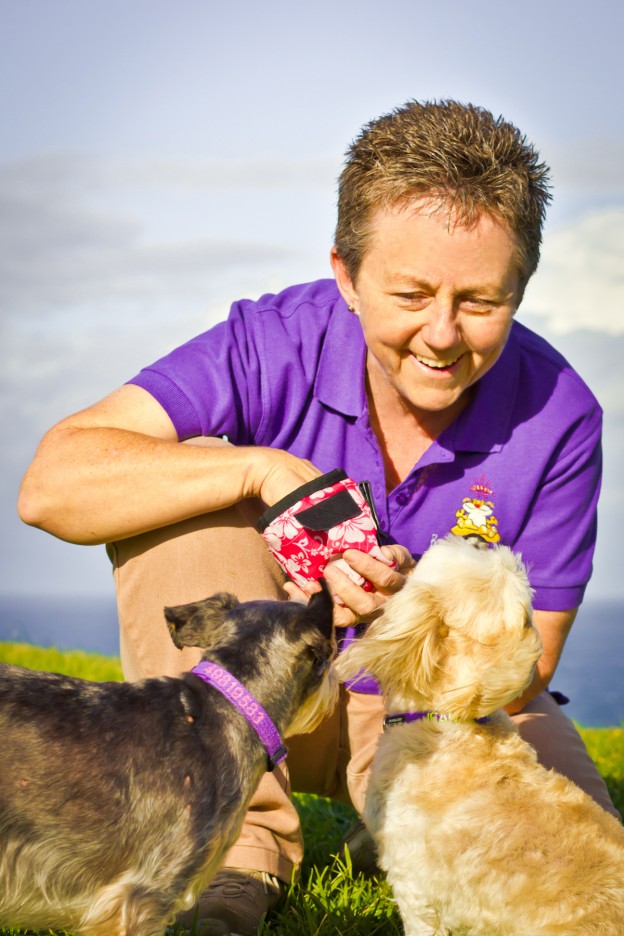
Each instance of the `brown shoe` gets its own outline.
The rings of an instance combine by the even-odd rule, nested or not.
[[[231,868],[223,868],[210,883],[199,899],[198,904],[191,910],[178,915],[177,922],[195,936],[256,936],[266,915],[277,903],[282,893],[283,885],[278,879],[264,872]]]
[[[354,875],[362,874],[366,877],[378,876],[381,872],[377,862],[377,852],[375,844],[363,821],[357,820],[348,830],[341,844],[339,856],[344,862],[346,849],[348,849]]]

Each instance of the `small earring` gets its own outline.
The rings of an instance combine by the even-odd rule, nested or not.
[[[355,313],[353,314],[359,315],[354,306],[350,305],[348,305],[348,309],[349,311]]]

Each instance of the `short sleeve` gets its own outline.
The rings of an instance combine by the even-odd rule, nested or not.
[[[531,584],[535,591],[534,608],[541,610],[566,610],[577,607],[582,602],[585,588],[590,578],[597,531],[597,506],[601,483],[602,457],[601,441],[602,413],[596,402],[593,407],[575,420],[564,437],[554,449],[527,515],[525,525],[515,545],[528,565]]]
[[[247,302],[243,301],[233,305],[227,321],[198,336],[143,370],[128,382],[147,390],[163,407],[173,422],[180,440],[198,436],[225,436],[237,444],[251,444],[255,430],[262,418],[262,364],[253,325],[254,317],[245,315]]]

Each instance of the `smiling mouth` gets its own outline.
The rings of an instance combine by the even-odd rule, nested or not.
[[[458,362],[463,355],[460,355],[452,359],[442,360],[429,358],[418,354],[414,354],[415,360],[429,368],[439,370],[448,369]]]

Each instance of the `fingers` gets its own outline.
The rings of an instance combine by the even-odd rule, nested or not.
[[[381,549],[382,554],[389,560],[394,563],[395,567],[401,572],[405,574],[415,568],[416,562],[408,550],[403,546],[396,543],[391,545],[384,545]]]
[[[290,600],[298,601],[307,604],[310,598],[316,593],[321,592],[321,587],[318,581],[311,580],[302,587],[291,581],[286,582],[283,587],[288,595]]]
[[[359,585],[354,582],[339,568],[332,565],[326,569],[325,576],[336,605],[334,616],[337,626],[350,626],[361,620],[367,620],[376,613],[384,602],[386,596],[378,592],[367,592]]]
[[[404,585],[406,573],[415,566],[413,558],[403,546],[394,545],[382,547],[378,553],[367,553],[354,549],[346,550],[343,555],[345,562],[357,573],[373,585],[374,590],[387,595],[398,591]]]
[[[351,609],[343,605],[336,604],[334,607],[333,620],[336,629],[352,627],[361,621],[360,617],[354,613]]]
[[[317,581],[306,582],[304,588],[300,587],[293,582],[288,582],[284,584],[284,589],[288,595],[290,600],[298,601],[306,605],[314,593],[320,591],[321,587]],[[332,592],[334,600],[333,623],[336,628],[344,628],[352,626],[357,622],[358,618],[356,614],[349,608],[345,606],[340,598]]]
[[[306,604],[308,601],[311,595],[302,589],[293,582],[286,582],[283,587],[290,600]]]
[[[330,587],[335,603],[340,607],[340,613],[335,611],[336,626],[352,626],[357,620],[369,621],[379,613],[388,597],[401,589],[405,583],[406,575],[416,564],[405,547],[394,545],[382,548],[382,558],[356,550],[346,550],[342,557],[352,569],[372,584],[374,590],[366,591],[357,584],[335,563],[328,565],[325,571],[325,577]]]
[[[392,544],[370,553],[352,549],[345,551],[342,558],[351,569],[373,586],[373,591],[366,591],[341,568],[341,562],[331,562],[326,566],[324,574],[334,601],[334,623],[337,628],[349,627],[361,621],[369,621],[378,615],[389,596],[399,591],[405,583],[407,574],[415,567],[415,561],[407,549],[397,544]],[[317,582],[311,581],[300,587],[289,581],[284,587],[291,599],[307,602],[312,594],[320,588]]]

